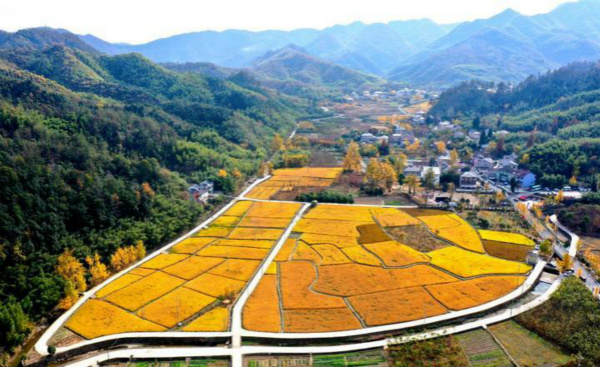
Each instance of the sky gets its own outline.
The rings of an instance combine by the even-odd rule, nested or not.
[[[294,0],[80,0],[0,0],[0,29],[13,32],[25,28],[44,26],[66,29],[77,34],[92,34],[110,42],[143,43],[181,33],[208,30],[242,29],[256,31],[271,29],[289,30],[300,28],[315,28],[320,29],[337,24],[346,24],[356,21],[370,23],[414,19],[429,18],[439,23],[452,23],[482,18],[487,18],[510,8],[527,15],[549,12],[558,5],[572,0]]]

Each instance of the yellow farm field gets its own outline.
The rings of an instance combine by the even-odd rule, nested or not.
[[[187,280],[190,280],[205,272],[223,262],[222,259],[208,257],[192,256],[188,258],[168,267],[163,269],[164,272]]]
[[[282,295],[283,306],[284,310],[295,309],[322,308],[341,308],[345,307],[345,302],[341,298],[324,295],[313,292],[310,288],[316,277],[316,270],[313,264],[303,261],[301,262],[288,262],[280,264],[280,284]]]
[[[349,299],[350,303],[367,325],[373,326],[404,322],[440,315],[446,313],[447,309],[438,302],[422,287],[411,288],[351,297]]]
[[[239,222],[238,226],[241,227],[269,228],[278,228],[283,229],[287,227],[290,221],[289,219],[285,218],[273,218],[251,217],[246,217]]]
[[[187,325],[182,328],[182,331],[189,332],[220,332],[228,330],[229,318],[229,312],[227,308],[222,307],[218,307],[211,310],[192,321]]]
[[[454,310],[460,310],[477,306],[492,301],[505,295],[517,288],[525,281],[526,277],[520,276],[489,276],[448,284],[431,285],[426,287],[427,289],[435,298],[449,309]]]
[[[238,201],[223,214],[225,216],[235,216],[239,217],[244,215],[250,208],[253,204],[255,202],[251,201]]]
[[[296,242],[297,240],[293,238],[288,238],[284,243],[277,254],[276,253],[275,261],[279,262],[286,261],[289,259],[296,246]]]
[[[351,260],[356,263],[360,264],[376,266],[382,266],[381,260],[361,246],[357,245],[358,246],[346,247],[341,249],[344,254]]]
[[[495,231],[485,230],[479,230],[479,235],[480,233],[482,239],[487,240],[493,241],[510,243],[519,245],[534,246],[535,242],[524,235],[513,233]]]
[[[284,331],[292,333],[307,332],[341,331],[361,328],[360,321],[356,318],[351,310],[345,306],[341,308],[319,309],[308,309],[288,310],[284,311]]]
[[[218,238],[226,237],[228,236],[232,229],[233,228],[228,227],[210,226],[208,228],[202,229],[194,234],[194,237],[220,237]]]
[[[274,171],[274,176],[300,176],[304,177],[325,178],[336,179],[341,173],[343,168],[319,167],[304,167],[300,168],[292,168],[278,169]]]
[[[118,307],[103,301],[90,299],[81,306],[66,323],[67,328],[87,339],[91,339],[113,334],[132,332],[158,332],[167,330],[164,327],[142,319]]]
[[[220,216],[212,222],[211,221],[211,226],[234,227],[235,227],[240,220],[242,218],[235,216]]]
[[[189,257],[189,255],[183,254],[175,254],[172,253],[168,254],[161,254],[149,260],[141,265],[139,266],[148,269],[161,269],[174,264],[185,259]]]
[[[322,259],[321,265],[333,265],[340,264],[351,263],[351,260],[339,249],[333,245],[323,244],[325,245],[313,245],[312,248],[318,252]]]
[[[235,228],[228,237],[231,239],[260,240],[276,240],[283,234],[283,230],[276,229],[256,228]]]
[[[386,266],[404,266],[416,263],[425,263],[430,261],[430,258],[426,255],[407,246],[395,241],[387,241],[385,242],[381,242],[364,245],[367,249],[379,257],[384,262]]]
[[[206,273],[185,284],[185,287],[187,287],[202,293],[215,297],[231,296],[237,294],[245,286],[245,282],[217,275]]]
[[[263,187],[259,185],[251,190],[246,196],[251,199],[266,200],[270,199],[273,196],[278,193],[280,189],[276,187]]]
[[[351,247],[358,246],[359,244],[356,237],[338,236],[323,234],[307,233],[303,233],[300,237],[301,240],[311,245],[322,244],[332,244],[339,248]]]
[[[204,247],[217,239],[218,238],[212,237],[192,237],[184,240],[179,243],[170,249],[172,253],[185,254],[193,254],[197,252]]]
[[[277,275],[265,275],[260,281],[258,285],[246,303],[243,310],[243,327],[248,330],[268,332],[281,332],[281,315],[279,305],[279,298],[277,290]]]
[[[161,325],[170,328],[192,316],[217,299],[187,288],[181,288],[177,289],[154,302],[144,307],[137,312],[137,315],[145,319]]]
[[[116,279],[106,285],[96,293],[96,297],[102,298],[111,293],[118,290],[123,288],[138,280],[142,279],[142,276],[135,275],[130,273],[137,270],[133,268],[131,272],[123,275]]]
[[[319,267],[319,276],[312,288],[317,292],[330,295],[346,297],[413,287],[425,285],[456,282],[458,279],[442,271],[433,268],[427,265],[418,265],[403,269],[389,269],[371,266],[354,264],[348,264],[344,265],[324,266]]]
[[[320,204],[315,208],[312,209],[303,217],[309,219],[324,219],[335,220],[358,221],[368,222],[373,220],[373,216],[369,207],[350,206]]]
[[[300,203],[291,203],[269,202],[255,202],[251,208],[246,214],[246,217],[273,218],[291,219],[297,212],[300,209],[301,205]]]
[[[345,221],[335,220],[313,219],[304,219],[299,220],[293,230],[295,232],[319,234],[352,237],[359,237],[360,235],[357,229],[359,225],[371,224],[373,222],[357,221]]]
[[[248,281],[259,266],[261,261],[247,260],[229,259],[224,262],[218,266],[209,271],[210,274],[218,275],[235,279],[243,281]]]
[[[268,249],[272,248],[276,241],[268,240],[248,240],[226,239],[219,239],[212,244],[215,246],[220,246],[243,247],[248,247],[262,249]]]
[[[404,212],[397,209],[387,208],[378,208],[372,210],[373,216],[381,226],[386,227],[395,227],[412,225],[416,225],[420,224],[419,220]]]
[[[469,277],[492,274],[525,274],[532,270],[530,266],[522,263],[496,258],[486,255],[478,254],[455,247],[448,247],[437,250],[428,253],[433,264],[454,274],[464,277]]]
[[[199,255],[204,256],[211,257],[232,258],[253,260],[261,260],[266,257],[269,251],[268,249],[258,248],[245,247],[225,246],[216,246],[212,245],[200,251]]]
[[[184,283],[184,280],[175,277],[162,272],[156,272],[119,290],[108,295],[105,299],[119,306],[131,311],[135,311],[146,304],[158,298]]]

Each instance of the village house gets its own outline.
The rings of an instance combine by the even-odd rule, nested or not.
[[[496,162],[492,159],[488,157],[479,156],[475,158],[474,159],[474,167],[479,170],[482,171],[491,171],[495,168]]]
[[[190,196],[194,201],[206,204],[213,193],[214,191],[214,185],[212,181],[207,180],[197,184],[192,185],[188,188],[188,192]]]
[[[475,173],[471,172],[465,172],[460,176],[459,187],[462,189],[469,190],[473,190],[477,189],[478,185],[478,177]]]
[[[424,179],[428,172],[428,171],[432,171],[434,174],[434,179],[435,185],[438,185],[440,181],[441,172],[440,167],[435,167],[427,166],[422,168],[421,174],[421,178]]]
[[[468,133],[468,137],[472,140],[478,142],[479,142],[481,137],[481,133],[478,131],[474,130],[470,130]]]

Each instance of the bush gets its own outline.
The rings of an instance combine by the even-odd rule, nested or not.
[[[296,201],[307,202],[313,202],[315,201],[325,203],[339,203],[350,204],[354,203],[353,195],[338,192],[334,191],[322,191],[315,193],[305,193],[301,194],[296,197]]]

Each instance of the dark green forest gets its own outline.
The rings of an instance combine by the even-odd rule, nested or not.
[[[174,73],[136,54],[106,56],[73,43],[68,48],[65,44],[4,48],[0,52],[0,345],[12,347],[22,342],[30,324],[51,311],[63,295],[63,281],[55,273],[57,255],[70,248],[80,260],[97,251],[105,262],[117,248],[141,241],[150,249],[166,242],[196,224],[205,209],[189,200],[186,191],[188,185],[206,179],[214,180],[218,190],[231,193],[256,172],[268,153],[268,144],[275,133],[288,134],[299,118],[311,113],[307,105],[262,88],[246,78],[240,83],[189,73]],[[228,174],[217,174],[224,169]]]

